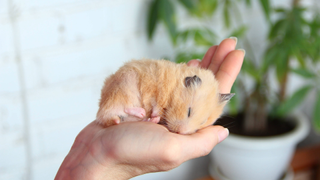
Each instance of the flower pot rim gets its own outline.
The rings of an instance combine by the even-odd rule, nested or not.
[[[231,180],[224,176],[221,171],[217,165],[213,165],[211,162],[209,165],[209,173],[212,178],[220,178],[222,180]],[[284,177],[280,179],[283,180],[289,180],[293,179],[294,173],[291,167],[289,167],[284,173]]]
[[[221,143],[226,146],[237,147],[237,148],[246,149],[270,149],[277,148],[280,146],[288,146],[288,144],[292,144],[294,146],[300,141],[304,138],[305,138],[309,131],[310,127],[308,120],[306,116],[306,115],[299,111],[295,112],[290,115],[294,120],[296,122],[296,126],[292,131],[279,135],[267,137],[254,137],[231,134],[222,142]]]

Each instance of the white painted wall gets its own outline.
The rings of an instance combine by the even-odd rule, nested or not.
[[[53,179],[63,159],[68,152],[74,139],[82,128],[95,119],[100,93],[104,78],[111,73],[116,71],[124,62],[133,58],[138,59],[143,57],[150,58],[159,58],[172,55],[173,51],[166,35],[162,30],[158,31],[156,39],[152,44],[147,41],[145,30],[146,7],[148,0],[22,0],[0,0],[0,180],[34,180]],[[191,180],[207,174],[208,158],[204,157],[192,160],[169,172],[149,174],[133,178],[137,180],[152,179],[172,179]],[[252,31],[266,31],[263,27],[263,18],[258,6],[253,12],[248,12],[252,18],[247,21],[252,24],[258,23]],[[252,33],[252,41],[255,46],[263,46],[263,38],[260,34]],[[221,22],[212,22],[212,27],[221,27]],[[223,34],[223,28],[217,28],[219,33]]]

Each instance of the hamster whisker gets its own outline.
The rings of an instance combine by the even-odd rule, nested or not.
[[[226,124],[221,125],[225,128],[231,128],[235,126],[235,124],[236,126],[235,121],[233,121]],[[230,126],[231,125],[233,126]]]
[[[235,126],[236,126],[236,119],[234,117],[226,115],[224,115],[222,116],[213,123],[213,125],[220,125],[226,128],[231,128]],[[227,118],[231,120],[231,122],[225,123],[222,122],[222,118]]]
[[[235,120],[235,117],[233,116],[227,115],[223,115],[219,118],[225,118],[223,117]]]

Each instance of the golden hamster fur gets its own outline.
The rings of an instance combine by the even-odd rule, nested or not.
[[[164,60],[152,60],[144,59],[142,60],[133,60],[123,65],[117,72],[106,79],[102,91],[96,121],[105,126],[115,125],[127,121],[150,121],[156,123],[162,124],[167,127],[169,131],[182,134],[191,134],[198,130],[214,123],[220,116],[226,103],[234,94],[219,94],[218,89],[218,83],[211,71],[195,67],[189,67],[185,64],[178,64]]]

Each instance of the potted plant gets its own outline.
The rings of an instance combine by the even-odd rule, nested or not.
[[[301,5],[299,0],[293,0],[288,8],[271,6],[268,0],[260,1],[261,8],[264,13],[269,33],[266,41],[267,47],[262,58],[257,59],[253,54],[255,50],[250,43],[247,32],[248,27],[243,22],[243,18],[239,6],[245,4],[245,10],[252,8],[251,0],[236,1],[224,0],[201,1],[185,0],[174,1],[166,0],[152,0],[149,6],[149,12],[147,20],[148,34],[150,40],[153,36],[158,24],[163,23],[175,48],[176,55],[173,59],[177,62],[183,62],[193,59],[201,59],[208,48],[215,43],[217,35],[210,26],[213,14],[222,13],[225,29],[229,31],[229,36],[237,36],[245,48],[247,53],[240,75],[232,89],[236,96],[229,104],[229,111],[231,118],[223,118],[217,122],[230,128],[230,135],[227,139],[215,147],[211,155],[214,159],[215,165],[210,171],[221,179],[264,179],[268,180],[278,179],[284,174],[284,178],[291,179],[286,171],[293,152],[297,143],[305,137],[308,131],[307,121],[304,115],[294,111],[310,92],[316,92],[313,110],[313,122],[315,129],[320,129],[320,47],[320,16],[313,7],[306,8]],[[183,7],[191,18],[201,20],[196,25],[182,29],[177,28],[179,24],[175,11],[177,6]],[[294,73],[304,80],[304,85],[288,92],[288,80]],[[305,13],[312,14],[311,18],[305,19]],[[248,80],[249,80],[252,88],[247,88]],[[273,80],[277,82],[275,86],[271,86]]]

